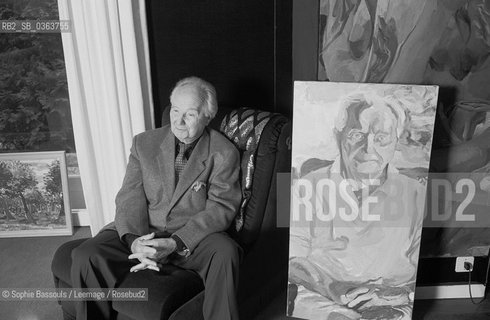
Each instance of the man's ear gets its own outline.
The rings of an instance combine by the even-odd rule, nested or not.
[[[211,118],[207,116],[205,116],[205,122],[206,126],[208,126],[212,119],[213,118]]]

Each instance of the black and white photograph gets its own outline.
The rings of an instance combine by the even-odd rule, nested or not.
[[[107,319],[112,320],[348,320],[478,320],[490,318],[489,279],[490,261],[490,0],[0,0],[0,319],[27,320]],[[388,217],[382,227],[372,221],[363,230],[351,215],[369,213],[365,218]],[[346,221],[328,220],[337,211]],[[307,218],[294,225],[295,216]]]

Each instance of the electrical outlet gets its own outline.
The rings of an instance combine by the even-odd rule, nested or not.
[[[455,272],[468,272],[473,271],[474,261],[474,257],[457,257],[456,260],[455,268]],[[470,268],[468,271],[465,267],[465,263],[469,263],[470,267]]]

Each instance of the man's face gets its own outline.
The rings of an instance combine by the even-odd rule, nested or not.
[[[174,90],[170,100],[171,104],[170,116],[171,130],[178,140],[187,144],[191,143],[200,137],[206,126],[209,122],[208,118],[204,114],[202,106],[203,104],[203,100],[198,90],[191,86],[184,86]]]
[[[374,105],[361,111],[358,118],[349,116],[348,121],[340,136],[341,155],[344,163],[347,174],[347,178],[352,178],[358,181],[365,179],[372,179],[379,178],[388,164],[393,158],[397,142],[396,128],[397,124],[396,118],[390,108],[384,105]]]

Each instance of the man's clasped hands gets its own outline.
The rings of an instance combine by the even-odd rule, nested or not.
[[[128,259],[138,259],[140,263],[134,266],[130,270],[130,272],[136,272],[141,270],[148,269],[159,271],[162,264],[168,262],[168,256],[176,250],[177,245],[174,239],[170,238],[155,238],[155,234],[153,231],[152,233],[141,236],[135,239],[131,245],[131,255],[129,255]]]

